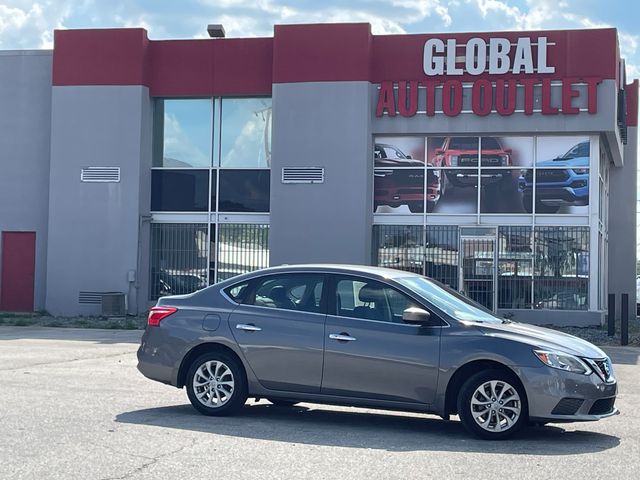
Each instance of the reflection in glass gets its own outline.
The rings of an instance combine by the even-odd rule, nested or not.
[[[483,168],[481,171],[481,213],[490,213],[517,214],[526,213],[523,203],[522,197],[522,193],[519,188],[519,179],[523,171],[514,169],[487,169]]]
[[[422,213],[424,210],[425,199],[424,190],[424,181],[425,169],[390,169],[376,168],[374,172],[374,212],[381,213]]]
[[[208,210],[209,184],[209,170],[152,170],[151,211],[187,212],[203,212]]]
[[[458,290],[458,261],[459,239],[459,231],[457,226],[430,226],[426,226],[426,244],[424,256],[425,262],[425,275]]]
[[[217,255],[217,264],[218,272],[217,281],[222,281],[237,275],[268,267],[269,263],[269,226],[264,224],[218,224],[219,231]]]
[[[222,102],[221,125],[221,155],[220,166],[225,167],[256,167],[269,168],[271,163],[271,140],[272,106],[271,98],[224,98]]]
[[[212,117],[212,99],[158,99],[155,105],[155,144],[153,166],[160,167],[209,167],[211,163]]]
[[[589,227],[536,227],[534,231],[535,240],[534,265],[534,309],[588,310],[589,260]]]
[[[423,272],[423,260],[424,250],[423,227],[414,225],[375,225],[373,231],[375,263],[378,266],[422,274]]]
[[[533,257],[532,248],[532,230],[530,226],[504,226],[498,228],[498,308],[507,308],[512,309],[525,308],[530,309],[532,305],[532,261]]]
[[[151,223],[150,281],[150,299],[154,300],[161,296],[191,293],[207,286],[207,224],[165,224]]]
[[[219,170],[219,212],[268,212],[270,203],[270,170]]]

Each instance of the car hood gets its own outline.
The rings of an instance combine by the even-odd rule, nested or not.
[[[536,163],[538,167],[589,167],[589,157],[576,157],[574,158],[566,159],[564,160],[560,159],[548,160]]]
[[[501,324],[480,324],[479,327],[485,335],[499,337],[527,344],[539,349],[558,351],[582,357],[595,358],[603,358],[607,356],[602,350],[591,343],[571,335],[556,331],[551,329],[515,322]]]

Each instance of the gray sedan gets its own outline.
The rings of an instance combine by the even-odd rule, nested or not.
[[[322,265],[302,265],[271,268],[236,277],[188,295],[162,297],[149,313],[148,324],[138,351],[138,369],[148,378],[185,389],[193,406],[204,415],[228,415],[239,411],[248,397],[266,398],[277,405],[291,405],[302,401],[433,413],[447,419],[456,413],[469,431],[486,439],[506,439],[528,423],[594,421],[619,413],[614,405],[617,388],[611,362],[602,350],[583,340],[554,331],[501,319],[453,290],[433,280],[402,271],[362,266]]]

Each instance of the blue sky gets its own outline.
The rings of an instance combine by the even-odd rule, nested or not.
[[[152,39],[177,38],[196,38],[206,36],[206,23],[224,23],[229,37],[255,36],[271,36],[274,24],[290,23],[341,22],[370,22],[375,33],[420,33],[444,31],[481,31],[571,28],[586,28],[602,26],[616,26],[619,30],[622,54],[627,60],[629,78],[640,77],[640,3],[636,0],[322,0],[52,0],[46,1],[0,0],[0,49],[52,48],[52,29],[69,28],[125,27],[144,26]]]

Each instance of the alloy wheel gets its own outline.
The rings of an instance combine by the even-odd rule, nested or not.
[[[235,384],[233,374],[230,368],[224,363],[220,361],[213,360],[204,362],[200,365],[193,376],[192,384],[195,395],[199,402],[205,406],[211,408],[217,408],[226,404],[233,396]]]
[[[522,410],[522,405],[520,397],[516,389],[506,381],[500,380],[492,380],[483,383],[475,390],[471,398],[470,407],[472,416],[476,423],[483,429],[490,432],[504,432],[512,428],[516,423],[520,417]]]

